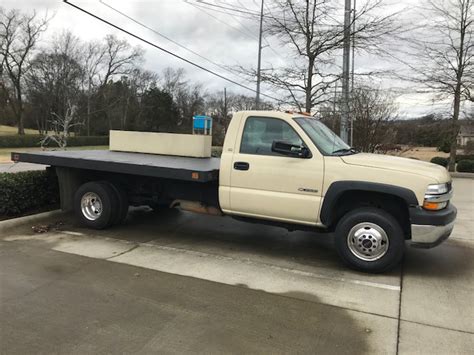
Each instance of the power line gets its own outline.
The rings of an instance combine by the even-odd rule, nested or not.
[[[171,42],[189,52],[226,71],[240,78],[240,79],[247,80],[247,79],[240,76],[235,73],[223,65],[213,61],[194,51],[177,42],[165,35],[137,20],[119,10],[108,4],[102,0],[99,0],[100,3],[130,20],[139,25],[151,31],[161,37]]]
[[[125,33],[130,36],[135,38],[151,46],[185,62],[191,65],[209,73],[231,83],[248,90],[254,92],[257,90],[251,88],[236,81],[232,79],[226,77],[212,70],[206,68],[194,62],[176,54],[143,38],[100,17],[72,3],[67,0],[63,0],[63,2],[75,8],[96,19],[116,29]],[[280,102],[285,102],[281,100],[266,94],[261,94],[261,95]]]
[[[219,22],[229,27],[234,29],[252,39],[258,40],[258,37],[251,35],[249,35],[238,28],[229,24],[215,16],[204,10],[204,8],[209,10],[214,11],[225,14],[232,17],[238,23],[244,28],[245,28],[244,24],[235,18],[236,15],[225,11],[214,9],[208,7],[204,7],[198,3],[193,3],[188,0],[182,0],[186,3],[205,13]],[[263,48],[267,47],[276,55],[282,59],[287,60],[284,58],[273,48],[268,39],[263,36],[263,40],[267,45]],[[255,20],[254,18],[244,17],[247,19]],[[237,17],[242,17],[241,15]]]
[[[223,9],[239,13],[250,15],[256,17],[260,18],[260,14],[259,13],[247,10],[243,10],[237,7],[230,7],[219,5],[214,3],[210,3],[206,1],[200,0],[196,0],[196,2],[201,4],[209,6]]]
[[[222,20],[206,11],[205,9],[200,6],[196,4],[190,2],[186,0],[183,0],[185,3],[191,6],[213,18],[217,21],[243,34],[249,38],[253,39],[257,39],[258,38],[254,36],[247,33],[243,31],[237,27],[231,25]],[[223,13],[230,15],[229,14],[222,11],[217,11]]]
[[[190,0],[181,0],[191,5],[216,12],[219,13],[225,14],[229,14],[228,10],[223,9],[210,6],[209,5],[198,2],[193,2]],[[239,13],[233,13],[232,16],[237,17],[244,19],[251,20],[255,20],[255,17],[241,14]]]

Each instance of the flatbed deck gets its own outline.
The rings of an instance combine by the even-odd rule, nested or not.
[[[15,162],[23,162],[40,164],[58,167],[62,167],[102,171],[145,176],[189,181],[206,182],[218,181],[220,162],[220,158],[197,158],[159,155],[140,153],[133,153],[119,152],[104,150],[83,150],[81,151],[49,151],[30,153],[12,152],[12,160]]]

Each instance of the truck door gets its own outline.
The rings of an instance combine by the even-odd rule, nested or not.
[[[240,145],[236,145],[232,163],[230,198],[230,205],[232,213],[252,217],[310,224],[316,224],[319,220],[319,206],[320,206],[324,164],[323,157],[317,152],[312,144],[306,144],[297,130],[301,131],[295,122],[294,127],[284,120],[278,118],[262,117],[248,117],[240,130]],[[291,144],[304,145],[309,148],[312,154],[310,158],[292,157],[272,152],[272,145],[273,141],[284,141]]]

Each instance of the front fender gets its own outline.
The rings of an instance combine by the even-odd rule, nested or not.
[[[330,185],[324,197],[320,215],[321,223],[329,227],[334,221],[335,216],[333,212],[336,208],[339,199],[345,192],[375,192],[395,196],[403,200],[409,206],[418,206],[418,201],[416,195],[412,190],[405,188],[393,185],[360,181],[337,181]]]

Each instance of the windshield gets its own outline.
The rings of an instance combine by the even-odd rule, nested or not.
[[[352,154],[356,152],[348,145],[344,141],[325,125],[315,118],[307,117],[298,117],[294,119],[301,127],[323,154],[328,155],[337,155]]]

